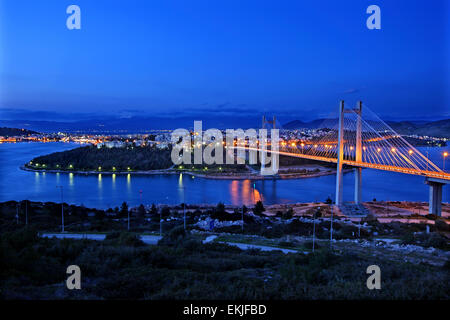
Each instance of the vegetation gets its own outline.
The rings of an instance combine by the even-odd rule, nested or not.
[[[6,127],[1,127],[0,130],[0,136],[6,137],[15,136],[27,136],[35,134],[38,134],[38,132],[33,131],[25,129],[10,128]]]
[[[449,274],[446,267],[435,267],[424,264],[396,263],[349,253],[336,254],[323,247],[312,254],[283,254],[279,251],[263,252],[256,250],[243,251],[235,247],[217,243],[203,244],[194,236],[179,228],[174,229],[156,246],[144,245],[135,240],[135,236],[125,233],[109,235],[104,241],[46,239],[37,237],[36,230],[28,227],[0,234],[0,298],[7,299],[251,299],[449,299]],[[65,289],[66,267],[73,264],[80,266],[82,273],[82,290]],[[366,267],[373,264],[379,265],[382,271],[382,290],[368,290],[366,286]]]
[[[34,169],[42,169],[65,170],[70,171],[74,170],[89,171],[113,171],[124,172],[138,170],[149,170],[166,169],[172,166],[171,153],[170,149],[159,149],[153,146],[135,147],[130,146],[121,148],[111,148],[103,147],[99,149],[94,146],[88,146],[37,157],[24,166]]]

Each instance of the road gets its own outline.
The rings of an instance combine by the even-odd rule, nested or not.
[[[74,239],[79,239],[79,240],[83,239],[96,240],[101,241],[105,239],[107,235],[103,234],[85,234],[63,233],[65,234],[59,233],[44,233],[40,236],[44,237],[49,238],[55,237],[59,239],[65,239],[63,238]],[[160,236],[148,235],[141,235],[140,238],[143,242],[147,244],[156,245],[157,243],[161,238]]]

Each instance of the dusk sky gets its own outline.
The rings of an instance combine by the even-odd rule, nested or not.
[[[440,119],[450,117],[449,46],[450,34],[448,1],[392,1],[260,1],[235,0],[175,1],[113,1],[109,0],[37,1],[1,0],[0,29],[0,119],[39,119],[62,120],[95,117],[167,116],[184,117],[259,116],[263,113],[274,114],[284,121],[297,119],[308,120],[326,116],[337,109],[339,100],[344,99],[352,106],[360,99],[384,119]],[[71,3],[81,7],[81,30],[67,30],[66,25],[66,9]],[[381,9],[381,30],[369,30],[366,26],[366,7],[376,3]]]

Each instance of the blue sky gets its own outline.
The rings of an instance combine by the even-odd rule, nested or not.
[[[296,119],[308,120],[329,115],[337,109],[338,101],[343,98],[352,106],[360,99],[384,119],[433,119],[450,117],[449,95],[449,54],[450,32],[447,1],[392,1],[254,1],[248,0],[180,1],[42,0],[38,1],[0,0],[0,82],[0,118],[45,118],[128,117],[138,115],[154,115],[169,117],[259,116],[263,113],[275,114],[285,121]],[[81,7],[81,30],[67,30],[66,25],[66,7],[75,3]],[[372,4],[380,5],[382,30],[366,29],[366,8]]]

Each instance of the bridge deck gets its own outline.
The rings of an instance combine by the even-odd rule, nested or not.
[[[439,172],[399,167],[386,165],[369,163],[365,162],[360,162],[348,160],[343,160],[343,164],[350,165],[350,166],[368,168],[386,171],[402,173],[407,174],[418,175],[426,177],[437,178],[446,180],[450,180],[450,173],[442,172],[444,171]],[[328,162],[333,163],[337,163],[337,158],[322,157],[299,153],[295,153],[283,151],[273,151],[278,154],[288,156],[307,159]],[[262,149],[247,147],[235,147],[235,149],[244,149],[248,150],[261,151]],[[270,150],[265,150],[269,153],[273,152]]]

